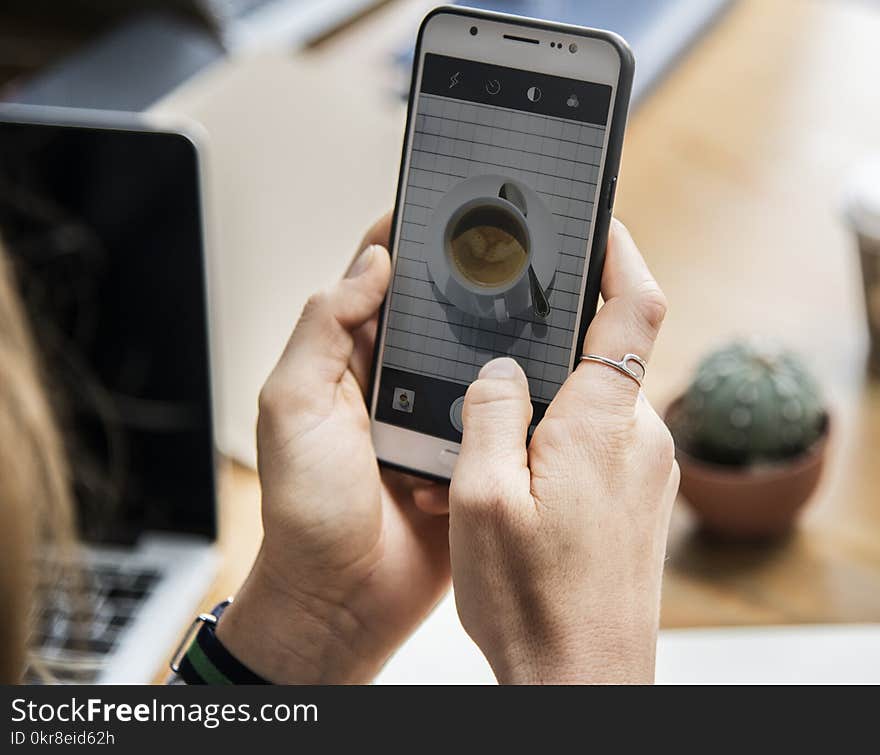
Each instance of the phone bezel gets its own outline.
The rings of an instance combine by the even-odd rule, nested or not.
[[[580,310],[576,344],[582,342],[596,309],[613,202],[613,192],[618,170],[634,69],[632,54],[624,40],[609,32],[445,5],[434,10],[422,21],[417,39],[397,194],[391,229],[389,251],[395,266],[415,121],[415,104],[420,90],[423,60],[426,53],[434,53],[610,85],[613,89],[607,132],[601,160],[598,200],[594,208],[590,261],[579,306]],[[373,441],[380,464],[432,479],[449,480],[460,444],[376,420],[379,380],[379,357],[384,347],[387,315],[391,297],[386,297],[380,313],[370,381],[370,418]],[[537,39],[541,44],[529,44],[503,38],[505,34]],[[569,369],[576,367],[577,348],[572,353]],[[578,53],[570,53],[567,46],[577,40]],[[563,42],[562,50],[551,48],[550,41]],[[476,36],[469,33],[476,20],[480,31]]]

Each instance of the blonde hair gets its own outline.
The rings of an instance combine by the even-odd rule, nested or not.
[[[9,261],[0,244],[0,682],[11,683],[20,680],[25,663],[30,611],[33,599],[33,568],[37,545],[47,539],[59,545],[62,559],[73,559],[74,525],[69,476],[61,437],[55,424],[28,322],[16,289]]]

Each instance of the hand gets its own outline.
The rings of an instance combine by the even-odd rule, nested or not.
[[[390,220],[387,216],[366,235],[365,249],[338,284],[309,300],[282,356],[261,392],[258,428],[258,464],[263,500],[264,541],[248,581],[218,624],[218,637],[242,663],[271,681],[293,683],[361,683],[370,681],[391,653],[423,619],[447,589],[449,581],[447,487],[379,468],[371,439],[369,419],[364,397],[368,385],[379,308],[390,281],[389,253],[375,244],[388,242]]]
[[[503,358],[487,363],[467,392],[463,412],[464,434],[450,492],[450,543],[456,602],[463,626],[485,654],[500,682],[652,682],[653,678],[661,577],[670,514],[679,480],[671,436],[634,381],[606,365],[582,361],[558,393],[526,447],[531,408],[526,377],[513,359]],[[619,359],[629,351],[647,359],[665,314],[666,302],[624,226],[614,221],[602,281],[604,304],[588,330],[584,351]]]

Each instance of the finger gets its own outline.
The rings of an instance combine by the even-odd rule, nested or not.
[[[435,516],[442,515],[447,515],[449,512],[449,492],[448,485],[443,485],[438,482],[429,487],[419,488],[413,491],[413,499],[416,506],[424,512]]]
[[[603,274],[602,291],[605,302],[590,325],[585,339],[583,353],[603,356],[617,361],[630,352],[648,361],[668,307],[665,298],[628,231],[619,221],[615,220],[612,225]],[[588,361],[580,362],[557,396],[560,404],[572,403],[571,409],[580,410],[586,404],[599,407],[605,406],[615,410],[632,411],[639,389],[638,382],[606,365]]]
[[[463,434],[459,457],[453,475],[452,488],[459,494],[459,498],[491,500],[508,492],[529,491],[529,476],[526,443],[527,430],[532,416],[532,409],[526,376],[520,367],[513,359],[505,357],[492,360],[483,367],[476,380],[467,390],[462,414]]]
[[[353,336],[354,344],[350,361],[350,368],[360,388],[362,394],[367,398],[370,388],[370,379],[374,353],[375,341],[378,330],[377,316],[374,316],[354,332]]]
[[[603,270],[602,287],[603,298],[607,301],[613,298],[625,295],[635,286],[645,283],[654,283],[653,277],[628,228],[615,217],[611,224],[605,265]]]
[[[374,316],[358,329],[354,334],[354,345],[350,367],[361,388],[362,393],[366,396],[369,389],[369,381],[374,352],[374,347],[377,330],[377,316]],[[380,245],[387,248],[390,243],[390,231],[392,219],[392,213],[388,212],[373,224],[362,240],[354,259],[351,264],[352,266],[362,250],[371,245]]]
[[[273,385],[281,385],[285,391],[296,392],[313,400],[323,397],[332,397],[336,386],[348,370],[354,346],[354,333],[374,316],[383,300],[390,276],[390,265],[387,251],[377,246],[369,246],[350,269],[347,277],[339,281],[330,289],[310,298],[270,380]]]
[[[665,297],[628,231],[623,224],[615,220],[612,227],[603,275],[602,292],[605,302],[588,331],[584,344],[586,353],[594,353],[619,359],[626,353],[634,353],[648,361],[668,307]]]
[[[428,514],[437,515],[443,515],[448,514],[448,484],[435,482],[384,467],[382,473],[383,482],[388,489],[393,492],[395,499],[399,500],[405,497],[409,497],[417,508]]]
[[[674,459],[671,472],[664,492],[664,501],[667,511],[667,523],[672,511],[674,503],[677,497],[680,485],[681,474],[678,462]]]
[[[392,219],[392,213],[389,211],[376,221],[372,225],[363,237],[351,262],[349,268],[354,264],[361,252],[371,245],[380,245],[387,249],[390,245],[390,231]]]

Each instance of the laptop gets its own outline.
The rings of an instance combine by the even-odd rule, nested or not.
[[[228,53],[255,52],[263,50],[295,50],[321,39],[365,13],[382,0],[132,0],[124,3],[114,0],[5,0],[0,6],[0,48],[7,52],[0,59],[0,100],[22,104],[134,111],[142,111]]]
[[[217,498],[211,383],[205,238],[199,152],[192,137],[117,114],[0,106],[0,231],[34,334],[69,461],[81,536],[86,545],[82,579],[64,572],[41,583],[32,628],[28,682],[95,683],[149,682],[160,670],[213,578],[216,566]],[[52,575],[53,553],[44,553],[38,573]]]
[[[329,33],[379,4],[382,0],[195,0],[193,4],[215,29],[218,36],[226,48],[233,51],[251,50],[282,46],[288,49],[300,46]]]
[[[3,0],[0,21],[11,20],[20,32],[22,26],[42,30],[41,41],[56,39],[65,42],[83,31],[107,31],[120,22],[141,15],[160,15],[193,23],[206,30],[228,50],[236,52],[266,49],[294,49],[327,35],[387,0],[124,0],[20,0]]]

